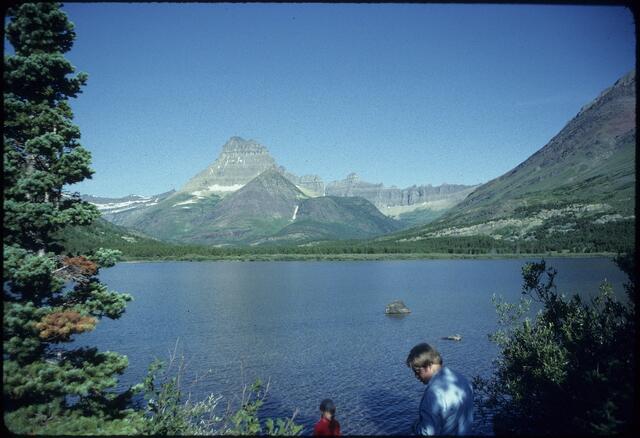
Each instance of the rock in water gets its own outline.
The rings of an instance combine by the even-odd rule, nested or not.
[[[396,300],[387,305],[385,309],[385,314],[395,314],[393,315],[402,314],[406,314],[411,313],[411,312],[401,300]]]

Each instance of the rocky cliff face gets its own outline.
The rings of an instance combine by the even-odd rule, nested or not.
[[[224,195],[237,190],[254,178],[266,170],[277,166],[275,161],[270,155],[267,148],[252,140],[245,140],[240,137],[232,137],[225,143],[219,156],[212,164],[189,180],[179,191],[200,194],[211,194]]]
[[[359,196],[364,198],[371,202],[384,212],[386,207],[403,206],[408,206],[442,200],[448,199],[456,196],[461,199],[460,195],[466,195],[470,193],[475,186],[445,184],[435,187],[430,185],[412,186],[404,189],[400,189],[395,187],[386,187],[381,183],[375,184],[362,181],[355,173],[351,173],[343,181],[335,181],[328,184],[326,188],[326,192],[327,196]]]
[[[323,196],[325,193],[325,185],[323,181],[320,176],[316,175],[304,175],[299,177],[289,172],[286,172],[281,166],[281,173],[288,179],[306,193],[310,196]]]
[[[223,196],[238,190],[254,178],[267,170],[274,169],[310,196],[322,196],[324,192],[324,183],[318,175],[305,175],[300,177],[286,171],[284,167],[278,166],[266,147],[253,140],[246,140],[238,136],[230,138],[223,146],[221,153],[212,164],[189,180],[178,192],[185,193],[191,193],[197,196],[205,196],[211,194]]]

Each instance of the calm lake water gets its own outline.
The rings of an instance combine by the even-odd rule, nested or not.
[[[297,421],[305,426],[305,434],[310,434],[318,415],[318,405],[323,398],[333,398],[344,434],[406,434],[415,418],[424,387],[403,363],[410,349],[419,342],[429,342],[440,351],[446,364],[468,376],[489,374],[496,349],[486,336],[496,328],[496,314],[490,298],[494,292],[515,303],[521,292],[521,267],[527,259],[495,260],[346,261],[340,262],[193,262],[125,263],[101,271],[101,280],[111,289],[135,296],[120,321],[103,320],[94,332],[79,336],[75,345],[93,345],[129,356],[130,366],[120,380],[123,385],[141,381],[154,357],[166,359],[178,341],[178,351],[185,355],[190,376],[212,370],[191,389],[197,398],[214,391],[231,399],[241,393],[241,387],[259,377],[272,385],[261,416],[289,416],[298,408]],[[547,259],[548,264],[558,269],[558,289],[566,293],[594,294],[604,278],[612,283],[617,294],[623,295],[624,274],[607,258]],[[385,305],[394,299],[402,299],[413,313],[398,319],[384,315]],[[475,416],[475,434],[492,434],[490,418]],[[464,335],[461,342],[445,341],[441,337],[457,333]]]

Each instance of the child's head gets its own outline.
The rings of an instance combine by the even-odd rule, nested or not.
[[[332,419],[335,415],[336,408],[335,405],[331,399],[325,399],[321,402],[320,406],[320,410],[322,414],[322,416],[327,418],[328,419]]]

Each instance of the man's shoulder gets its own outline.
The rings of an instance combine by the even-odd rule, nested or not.
[[[456,378],[460,380],[467,381],[467,378],[460,372],[452,368],[447,367],[443,367],[444,370],[447,370],[447,372]]]
[[[445,389],[449,387],[454,386],[462,388],[471,388],[469,381],[463,374],[452,369],[448,367],[443,367],[437,375],[435,380],[434,390],[441,389]]]

